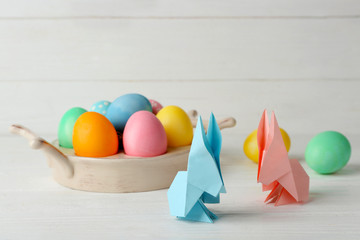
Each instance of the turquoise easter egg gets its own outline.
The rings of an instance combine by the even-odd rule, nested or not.
[[[306,148],[305,155],[305,159],[310,168],[317,172],[321,174],[330,174],[338,171],[344,167],[348,162],[350,158],[351,152],[351,148],[350,143],[346,137],[342,134],[338,132],[332,131],[328,131],[320,133],[311,139]]]
[[[73,143],[72,139],[73,135],[73,129],[76,121],[79,117],[81,115],[86,112],[88,111],[80,107],[75,107],[70,109],[62,116],[62,117],[59,124],[58,131],[58,138],[59,144],[61,147],[68,148],[73,148]]]

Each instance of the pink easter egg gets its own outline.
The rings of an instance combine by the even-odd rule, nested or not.
[[[163,107],[160,103],[155,100],[149,99],[150,102],[152,107],[152,112],[156,115]]]
[[[125,154],[132,156],[143,157],[152,157],[160,155],[166,153],[167,149],[167,138],[165,130],[163,126],[156,116],[152,113],[148,111],[138,111],[131,116],[128,120],[125,126],[123,134],[123,143]]]

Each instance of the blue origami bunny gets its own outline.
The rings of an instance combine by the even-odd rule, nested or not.
[[[213,114],[211,114],[209,122],[207,134],[205,132],[201,118],[199,117],[197,125],[189,154],[187,171],[179,171],[168,191],[168,198],[171,215],[184,219],[189,220],[205,222],[211,222],[218,217],[207,209],[204,203],[219,203],[220,199],[219,194],[226,192],[223,181],[220,166],[220,154],[222,139],[220,130]]]

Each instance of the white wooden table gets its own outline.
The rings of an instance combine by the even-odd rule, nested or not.
[[[221,196],[221,204],[207,206],[220,218],[213,224],[181,221],[169,215],[166,190],[141,193],[113,194],[90,193],[68,189],[57,184],[52,178],[42,153],[28,149],[26,141],[17,137],[1,138],[1,145],[6,147],[5,154],[1,159],[0,191],[0,233],[1,239],[132,239],[141,237],[151,239],[304,239],[359,239],[360,208],[358,203],[360,174],[359,152],[355,150],[350,163],[341,171],[334,175],[318,175],[308,168],[302,157],[309,136],[297,135],[293,137],[294,143],[291,155],[297,157],[310,175],[310,201],[303,205],[290,205],[276,207],[262,203],[267,194],[261,191],[261,186],[256,183],[256,165],[244,157],[241,147],[241,141],[245,136],[229,134],[227,130],[224,134],[224,145],[221,157],[223,174],[228,193]],[[360,144],[359,136],[350,138],[353,146]]]
[[[123,1],[47,0],[19,0],[0,2],[0,200],[0,239],[133,239],[137,238],[162,239],[360,239],[360,209],[359,205],[360,157],[359,149],[360,139],[360,96],[360,2],[353,0],[272,1],[258,0],[211,0],[159,1],[127,0]],[[218,118],[232,116],[238,120],[238,126],[223,131],[222,170],[228,193],[222,196],[220,204],[207,206],[220,217],[214,224],[195,223],[177,220],[169,214],[166,190],[129,194],[104,194],[75,191],[60,186],[53,180],[42,153],[30,149],[25,140],[7,133],[11,123],[21,123],[50,140],[56,138],[57,127],[62,114],[74,105],[88,108],[95,102],[102,99],[112,100],[121,95],[130,92],[139,92],[166,105],[178,105],[187,110],[195,108],[206,119],[212,110]],[[256,128],[264,107],[275,111],[280,125],[290,134],[292,141],[290,156],[298,158],[310,176],[310,201],[303,205],[274,206],[262,203],[266,195],[256,181],[256,166],[244,156],[242,145],[247,135]],[[307,142],[316,134],[326,130],[338,130],[349,138],[353,150],[350,163],[335,175],[318,175],[308,168],[303,158]]]

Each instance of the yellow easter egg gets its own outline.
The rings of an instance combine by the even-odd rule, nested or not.
[[[257,142],[257,130],[254,130],[245,140],[243,147],[245,155],[250,159],[256,163],[258,163],[259,154]],[[287,151],[289,152],[291,144],[291,141],[289,136],[286,131],[281,128],[280,127],[280,131]]]
[[[190,145],[192,141],[193,137],[193,127],[190,118],[184,110],[177,106],[166,106],[159,111],[156,116],[162,124],[165,130],[167,137],[168,147],[176,147]]]

